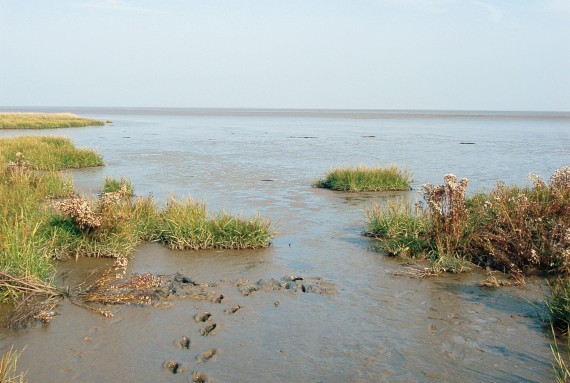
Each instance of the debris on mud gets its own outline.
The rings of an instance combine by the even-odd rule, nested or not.
[[[257,291],[289,291],[295,293],[299,292],[329,295],[336,294],[337,291],[333,283],[325,281],[318,277],[317,278],[307,279],[297,276],[285,276],[279,280],[274,278],[268,279],[261,279],[256,282],[252,283],[247,279],[240,279],[235,282],[235,284],[238,288],[240,293],[244,296],[248,296]]]
[[[16,277],[8,273],[0,272],[0,290],[10,291],[18,296],[15,307],[7,318],[3,325],[8,328],[22,327],[35,320],[44,323],[48,323],[55,314],[54,310],[61,298],[62,294],[53,287],[46,283],[34,277]]]
[[[190,278],[179,273],[167,275],[156,275],[149,273],[135,274],[125,278],[126,260],[118,259],[113,266],[104,271],[100,277],[94,280],[89,279],[76,287],[70,292],[69,297],[72,303],[99,313],[108,317],[113,316],[112,312],[89,304],[113,305],[130,304],[143,306],[152,305],[159,307],[171,296],[208,301],[214,303],[222,303],[223,295],[204,289],[208,287],[216,286],[218,284],[197,283]]]

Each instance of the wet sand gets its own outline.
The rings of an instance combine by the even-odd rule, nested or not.
[[[103,154],[108,166],[72,172],[77,185],[84,193],[95,193],[106,175],[131,177],[137,194],[153,193],[159,201],[171,193],[202,198],[213,212],[222,209],[247,215],[255,211],[271,219],[279,232],[270,248],[252,251],[171,251],[153,243],[139,247],[129,265],[128,273],[182,274],[201,282],[218,284],[208,289],[224,298],[218,303],[176,295],[156,306],[112,306],[114,316],[108,319],[64,301],[49,326],[0,331],[0,351],[27,346],[19,364],[28,371],[28,381],[155,381],[186,382],[205,376],[215,382],[273,381],[350,382],[511,382],[552,380],[549,341],[531,302],[540,301],[544,287],[539,280],[530,279],[525,289],[514,287],[491,290],[477,286],[486,275],[482,270],[422,280],[393,276],[394,271],[402,266],[398,261],[369,250],[374,242],[360,235],[364,222],[363,210],[373,202],[383,203],[396,198],[415,199],[418,192],[346,194],[310,188],[312,180],[334,165],[395,164],[413,171],[415,188],[426,182],[438,183],[448,171],[471,180],[470,191],[493,187],[495,180],[523,183],[529,171],[549,176],[553,170],[569,163],[570,128],[567,120],[525,120],[461,118],[380,120],[283,117],[248,117],[120,114],[88,116],[114,120],[114,126],[60,130],[39,133],[71,136],[78,145],[95,147]],[[307,293],[302,290],[261,288],[244,295],[237,281],[281,280],[283,276],[298,276],[307,281],[324,281],[336,291],[328,294]],[[58,265],[63,285],[80,281],[92,270],[108,267],[110,260],[83,259]],[[205,312],[212,314],[204,323],[194,318]]]

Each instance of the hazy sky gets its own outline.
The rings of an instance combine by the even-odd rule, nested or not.
[[[127,0],[0,0],[0,106],[127,106],[416,109],[507,110],[553,110],[570,111],[570,0],[163,0],[145,1]]]

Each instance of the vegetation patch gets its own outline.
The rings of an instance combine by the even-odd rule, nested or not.
[[[98,153],[90,149],[77,149],[69,138],[60,137],[22,136],[13,138],[0,139],[0,162],[4,164],[8,164],[8,168],[19,163],[21,168],[23,165],[22,160],[19,156],[25,157],[26,167],[35,170],[59,170],[73,168],[80,168],[103,165],[103,159]]]
[[[407,171],[401,170],[393,165],[389,167],[373,167],[369,168],[364,166],[355,167],[339,168],[334,169],[328,172],[325,177],[314,182],[313,187],[326,188],[339,191],[359,192],[366,191],[393,191],[410,190],[412,182],[411,174]]]
[[[120,191],[124,186],[129,196],[134,196],[134,186],[129,178],[121,177],[117,179],[109,177],[105,177],[103,186],[102,191],[103,193],[107,193]]]
[[[546,304],[548,311],[548,319],[553,326],[558,329],[564,331],[568,329],[570,325],[570,280],[567,278],[559,278],[550,284],[551,290],[550,294],[546,299]]]
[[[51,261],[85,256],[125,258],[132,253],[136,245],[143,241],[159,241],[173,249],[249,249],[268,246],[274,234],[268,221],[258,217],[248,219],[223,213],[213,216],[207,213],[205,204],[190,199],[180,200],[172,197],[166,206],[160,210],[151,197],[133,197],[133,184],[126,178],[106,180],[103,193],[93,200],[74,194],[72,183],[53,170],[47,171],[36,169],[62,169],[67,167],[90,166],[83,156],[99,155],[90,151],[79,151],[68,139],[48,137],[20,137],[20,138],[0,140],[0,158],[6,164],[0,171],[0,200],[2,204],[0,211],[0,303],[26,300],[29,294],[53,297],[52,292],[45,289],[53,282],[54,270]],[[45,310],[37,304],[38,310],[14,316],[19,318],[40,317]],[[74,162],[61,153],[73,153]],[[30,285],[36,288],[27,290],[21,287]]]
[[[99,120],[80,117],[70,113],[0,113],[0,129],[41,129],[64,128],[73,127],[96,126],[104,125],[104,122]]]
[[[449,174],[445,176],[443,185],[423,185],[426,206],[419,204],[413,209],[404,205],[393,208],[373,207],[367,211],[368,221],[366,234],[377,239],[379,248],[392,255],[431,259],[434,268],[441,271],[462,271],[471,263],[514,274],[545,273],[563,275],[570,275],[570,167],[565,167],[556,171],[548,183],[536,176],[532,175],[533,187],[508,186],[500,182],[489,193],[479,193],[466,198],[467,179],[457,180],[456,176]]]

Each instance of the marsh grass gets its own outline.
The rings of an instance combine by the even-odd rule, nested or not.
[[[18,373],[17,365],[21,352],[15,352],[12,348],[0,357],[0,382],[5,383],[25,383],[25,373]]]
[[[558,344],[558,338],[556,334],[556,330],[553,325],[551,328],[553,338],[553,342],[550,346],[554,361],[552,364],[554,372],[555,378],[555,383],[570,383],[570,339],[568,334],[570,327],[566,327],[566,350],[561,350]]]
[[[132,183],[129,178],[121,177],[117,179],[109,177],[105,177],[103,186],[102,191],[103,193],[116,192],[120,190],[124,185],[126,188],[129,196],[134,196],[134,188]]]
[[[206,210],[206,205],[202,202],[196,201],[190,198],[180,200],[171,197],[166,207],[160,214],[160,221],[158,231],[158,239],[171,249],[190,249],[195,250],[215,248],[232,249],[251,249],[269,246],[273,233],[268,221],[258,217],[247,219],[232,216],[222,212],[215,217],[210,217]]]
[[[427,214],[422,209],[417,209],[413,210],[409,203],[399,201],[390,203],[383,207],[377,204],[366,210],[366,215],[368,220],[365,235],[380,239],[379,247],[390,255],[414,258],[426,258],[426,250],[429,246],[428,236],[431,231],[431,222]]]
[[[208,213],[205,204],[191,199],[177,199],[172,197],[163,209],[159,209],[151,197],[132,197],[132,185],[128,179],[108,180],[109,190],[117,190],[102,193],[93,201],[73,193],[72,180],[65,178],[57,172],[34,170],[46,168],[60,169],[71,166],[69,161],[58,155],[69,147],[76,151],[69,140],[49,137],[29,137],[0,141],[1,157],[6,164],[0,171],[0,272],[8,276],[0,285],[0,302],[15,301],[21,296],[20,290],[9,281],[38,280],[49,284],[53,280],[54,268],[50,260],[76,258],[83,256],[124,258],[130,255],[138,244],[144,241],[158,241],[173,249],[206,249],[213,248],[236,249],[248,249],[268,246],[274,233],[268,221],[258,217],[248,219],[223,213],[213,216]],[[44,161],[39,160],[38,152],[42,153]]]
[[[20,137],[0,139],[0,163],[18,162],[18,153],[25,158],[31,168],[37,170],[59,170],[73,168],[80,168],[103,165],[103,161],[101,156],[93,150],[89,149],[79,149],[75,147],[70,139],[63,137],[20,136]]]
[[[99,120],[80,117],[70,113],[0,113],[0,129],[40,129],[63,128],[74,127],[95,126],[104,125],[104,122]]]
[[[467,179],[458,180],[454,175],[445,175],[443,185],[423,185],[423,191],[427,207],[419,206],[413,214],[409,208],[401,207],[396,210],[372,208],[368,213],[368,234],[378,239],[380,249],[390,254],[406,256],[419,256],[423,254],[432,261],[433,267],[442,270],[458,272],[464,270],[469,262],[514,274],[548,273],[562,275],[570,275],[570,167],[565,167],[556,171],[548,183],[533,175],[533,187],[507,186],[501,182],[489,193],[477,193],[471,197],[466,197]]]
[[[551,292],[546,298],[545,301],[548,312],[548,320],[557,330],[567,330],[570,326],[570,280],[567,278],[559,278],[550,283]]]
[[[326,188],[339,191],[357,192],[368,191],[391,191],[410,190],[412,182],[411,174],[407,171],[401,170],[394,165],[387,167],[373,167],[369,168],[364,166],[355,167],[337,168],[328,172],[325,177],[314,182],[313,187]]]
[[[67,198],[73,193],[72,180],[52,171],[43,171],[33,170],[39,168],[64,168],[67,161],[56,153],[62,149],[74,148],[69,140],[56,138],[20,137],[13,139],[0,139],[0,161],[4,161],[0,170],[0,271],[11,276],[16,280],[29,280],[34,279],[50,283],[54,274],[54,268],[45,252],[45,227],[51,218],[51,213],[47,201],[51,198]],[[0,291],[0,301],[13,301],[21,295],[15,286],[11,287],[8,282],[3,282]],[[37,167],[31,158],[38,158],[38,151],[44,157],[49,158],[49,166],[46,161]],[[24,149],[29,154],[30,159],[20,151]]]

